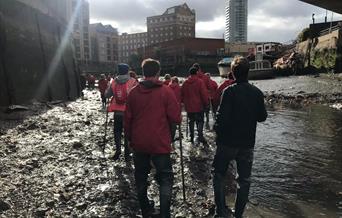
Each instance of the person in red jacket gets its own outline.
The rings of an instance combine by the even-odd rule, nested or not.
[[[216,109],[213,106],[213,99],[216,91],[218,87],[217,83],[213,80],[212,81],[210,73],[206,73],[205,75],[209,78],[209,99],[210,101],[209,110],[206,111],[206,128],[208,129],[210,128],[209,123],[209,117],[210,109],[212,110],[212,114],[215,120]]]
[[[185,107],[185,110],[189,119],[189,123],[190,135],[191,143],[194,143],[194,124],[196,123],[197,127],[198,137],[198,141],[206,144],[206,141],[203,135],[204,117],[204,110],[208,107],[209,101],[208,92],[206,87],[204,83],[197,75],[198,70],[192,66],[189,71],[190,75],[188,79],[183,83],[181,90],[182,101]]]
[[[147,59],[142,62],[142,67],[144,78],[130,93],[127,100],[127,107],[125,113],[125,119],[124,126],[126,135],[134,152],[135,180],[137,191],[138,199],[142,212],[143,217],[151,217],[154,212],[153,202],[149,201],[147,194],[148,182],[148,175],[151,169],[151,160],[156,170],[156,179],[160,187],[160,217],[170,218],[170,211],[172,192],[173,179],[172,164],[170,154],[172,149],[171,144],[171,134],[170,125],[181,123],[181,111],[176,98],[172,90],[161,81],[159,81],[160,65],[158,61],[151,59]]]
[[[116,151],[113,157],[114,161],[118,160],[121,154],[121,141],[122,135],[124,128],[124,113],[126,109],[126,105],[129,92],[139,83],[135,79],[131,78],[128,73],[129,69],[128,65],[121,62],[118,66],[118,74],[116,78],[112,79],[110,86],[107,90],[106,95],[107,98],[112,97],[110,104],[107,110],[110,112],[114,112],[114,139],[116,147]],[[125,135],[124,140],[125,156],[125,160],[128,161],[130,157],[130,153],[129,151],[127,138]]]
[[[164,84],[165,85],[169,85],[171,81],[171,75],[169,74],[165,74],[164,79],[163,85]]]
[[[198,78],[199,78],[204,82],[205,86],[209,91],[210,88],[210,84],[209,80],[210,80],[208,76],[206,75],[205,74],[202,70],[200,64],[196,63],[192,65],[194,66],[193,67],[197,69],[197,74]]]
[[[95,87],[95,83],[96,79],[94,75],[90,74],[88,74],[87,78],[88,88],[90,89],[94,89]]]
[[[228,75],[224,75],[228,78],[226,79],[225,79],[223,83],[220,84],[214,95],[213,100],[213,107],[216,112],[220,103],[222,92],[223,94],[224,89],[231,85],[235,83],[235,79],[233,74],[230,72],[229,71]]]
[[[198,78],[199,78],[203,81],[208,92],[209,94],[210,92],[210,80],[209,78],[202,69],[199,63],[195,63],[194,65],[193,63],[193,68],[194,66],[197,70],[197,74]],[[210,104],[208,104],[208,106],[204,109],[204,113],[209,115],[210,108]],[[209,124],[207,123],[207,128]],[[208,120],[207,120],[207,122],[210,122]],[[209,99],[208,101],[210,102]],[[209,98],[209,95],[208,96]]]
[[[99,81],[98,82],[98,88],[100,92],[102,104],[102,108],[105,108],[106,104],[105,92],[108,86],[108,82],[105,75],[103,74],[101,74],[101,77]]]
[[[171,79],[171,83],[170,81],[169,86],[173,91],[175,95],[181,111],[181,88],[179,84],[179,81],[177,77],[172,77]],[[171,136],[172,134],[172,140],[174,141],[176,140],[175,137],[177,127],[176,125],[172,125],[171,130],[172,128]]]
[[[179,104],[181,104],[181,88],[179,84],[179,79],[176,77],[172,77],[171,79],[171,83],[170,81],[169,86],[173,91]]]

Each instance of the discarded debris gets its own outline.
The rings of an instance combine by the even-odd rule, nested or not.
[[[17,111],[22,111],[29,110],[29,108],[25,106],[19,105],[10,105],[5,111],[5,113],[11,113]]]

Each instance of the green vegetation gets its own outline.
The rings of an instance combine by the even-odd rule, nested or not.
[[[311,65],[317,68],[318,69],[325,70],[326,72],[330,72],[334,69],[336,61],[337,55],[337,50],[335,49],[330,49],[324,48],[326,49],[319,50],[315,50],[312,52],[311,59]]]

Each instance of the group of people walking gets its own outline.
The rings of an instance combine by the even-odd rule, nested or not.
[[[214,81],[210,79],[210,75],[204,73],[199,64],[195,64],[188,70],[189,76],[181,86],[177,77],[166,76],[164,81],[160,81],[160,65],[158,61],[153,59],[147,59],[142,62],[143,79],[139,81],[129,75],[129,66],[125,64],[118,64],[118,75],[110,81],[105,90],[101,87],[101,95],[105,103],[107,98],[112,98],[106,110],[114,112],[114,134],[116,149],[114,160],[118,160],[120,156],[122,136],[124,131],[124,151],[126,160],[131,159],[130,148],[133,152],[134,173],[138,199],[143,217],[155,217],[154,203],[148,199],[147,191],[148,187],[148,176],[153,165],[156,170],[156,180],[159,185],[160,203],[160,210],[157,217],[171,217],[170,210],[172,194],[173,177],[172,164],[170,154],[173,149],[171,143],[175,140],[176,128],[182,121],[182,105],[187,113],[187,125],[189,125],[190,141],[193,145],[202,143],[208,145],[203,133],[205,116],[209,121],[209,109],[216,113],[214,126],[217,148],[213,163],[214,173],[213,179],[216,209],[216,217],[229,217],[231,213],[225,203],[224,179],[230,162],[236,159],[239,187],[235,207],[235,217],[241,218],[248,198],[255,140],[256,123],[266,120],[267,114],[264,104],[263,93],[253,85],[249,84],[247,79],[249,68],[248,60],[242,57],[236,57],[232,63],[232,71],[225,81],[219,87]],[[195,125],[197,129],[197,137],[195,142]]]

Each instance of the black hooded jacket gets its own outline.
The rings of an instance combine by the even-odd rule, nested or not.
[[[253,148],[255,144],[255,138],[257,122],[262,122],[266,120],[267,114],[264,103],[264,95],[258,88],[245,81],[242,82],[238,82],[226,88],[222,94],[221,101],[218,111],[215,125],[215,129],[217,136],[216,141],[218,146],[240,147],[247,148]]]

